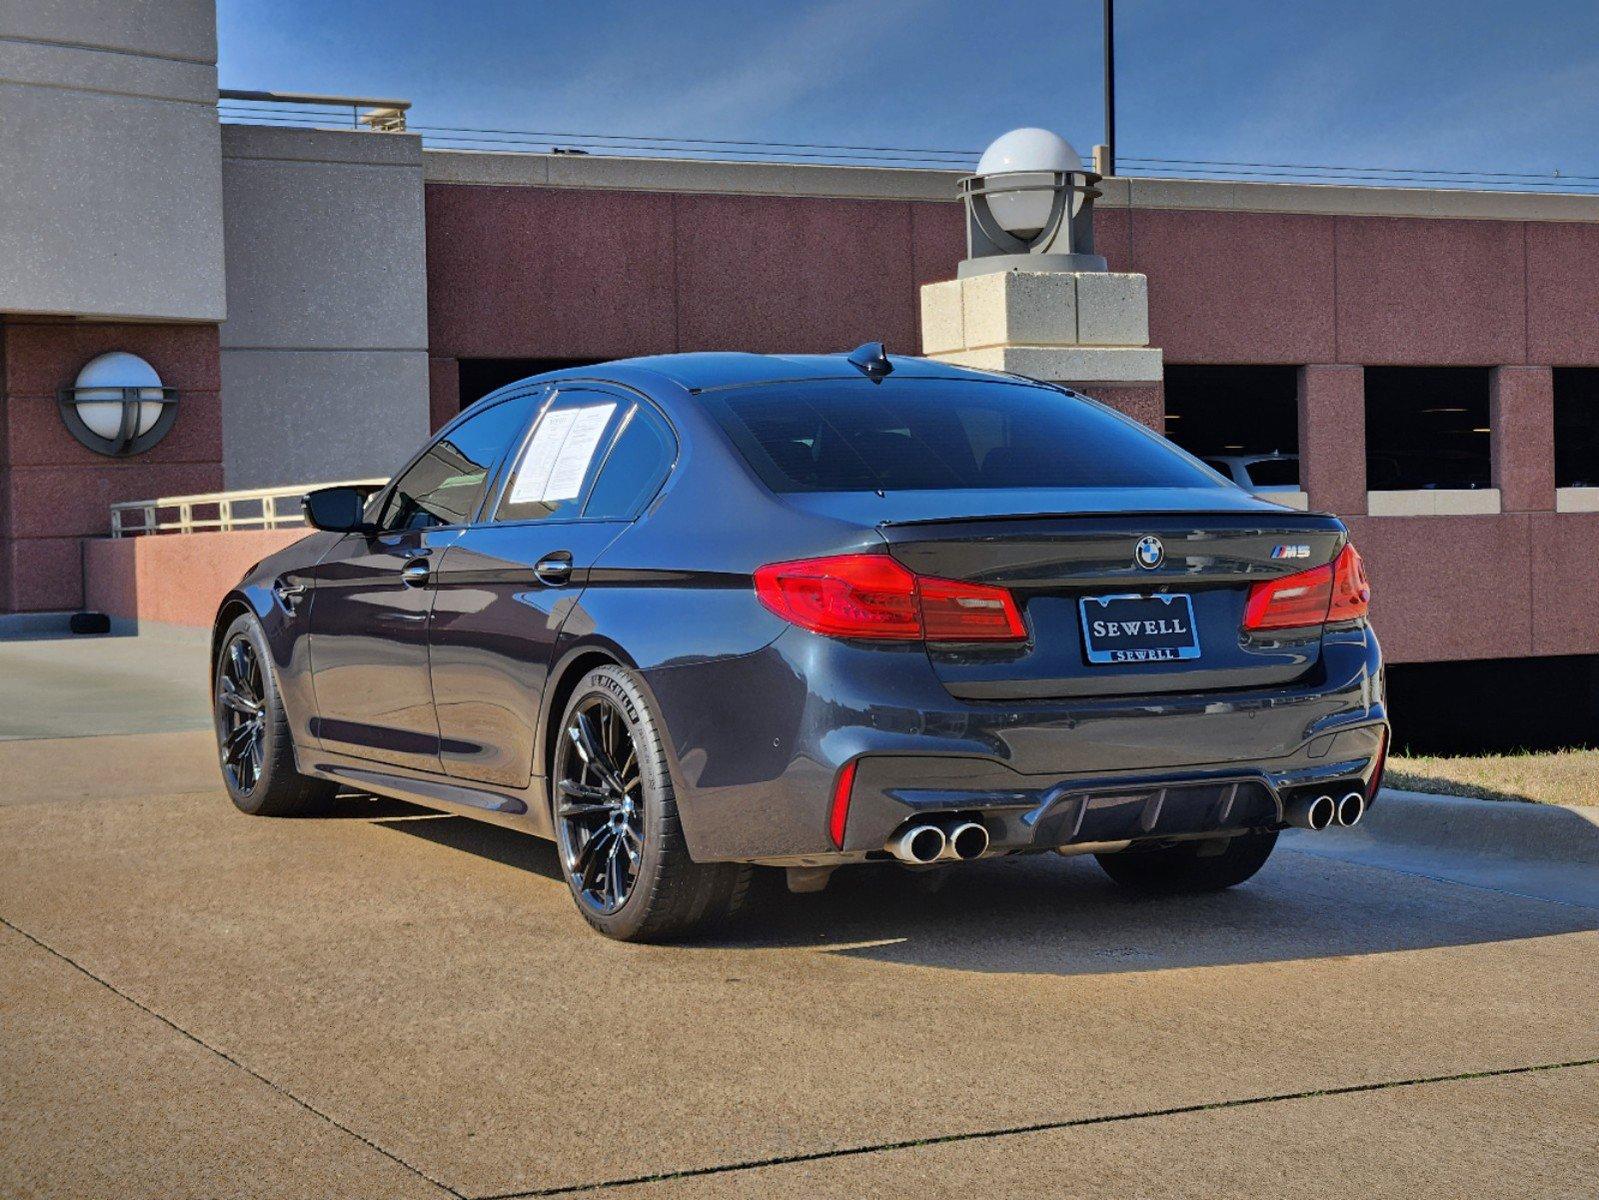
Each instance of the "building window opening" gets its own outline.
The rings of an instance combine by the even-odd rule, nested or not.
[[[517,359],[463,359],[459,361],[459,391],[460,405],[463,410],[479,399],[507,385],[537,374],[561,369],[591,365],[606,360],[593,358],[521,358]]]
[[[1395,664],[1386,666],[1386,698],[1394,729],[1393,746],[1396,753],[1447,756],[1539,752],[1599,746],[1599,656],[1574,656]]]
[[[1492,480],[1489,420],[1490,370],[1477,367],[1367,367],[1364,371],[1368,491],[1488,488]]]
[[[1295,366],[1167,365],[1164,380],[1166,436],[1247,490],[1292,491],[1300,489],[1297,370]]]
[[[1556,487],[1599,487],[1599,368],[1556,368],[1553,372],[1554,444]]]

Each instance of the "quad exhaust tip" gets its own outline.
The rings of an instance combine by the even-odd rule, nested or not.
[[[988,849],[990,838],[985,826],[977,822],[968,821],[957,825],[948,835],[948,845],[955,859],[963,861],[968,861],[981,857]]]
[[[1310,796],[1303,795],[1291,798],[1285,807],[1284,818],[1289,825],[1320,832],[1328,828],[1338,819],[1338,805],[1331,795]]]
[[[949,843],[943,830],[933,824],[917,824],[908,827],[889,842],[886,848],[901,862],[911,865],[929,865],[945,855]]]
[[[886,849],[897,859],[906,865],[922,866],[941,861],[968,861],[981,857],[989,848],[990,837],[985,825],[975,821],[959,821],[943,825],[926,822],[910,825],[888,842]]]
[[[1358,824],[1365,814],[1366,800],[1362,792],[1352,791],[1342,797],[1338,802],[1336,814],[1337,823],[1344,827],[1352,827]]]

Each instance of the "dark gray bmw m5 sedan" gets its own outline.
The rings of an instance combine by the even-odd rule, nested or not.
[[[401,798],[550,837],[579,910],[603,934],[637,941],[677,936],[737,906],[755,865],[784,867],[795,890],[820,887],[840,865],[881,863],[934,872],[984,857],[1034,852],[1091,853],[1118,883],[1155,892],[1222,889],[1252,877],[1284,828],[1358,822],[1378,789],[1388,736],[1379,645],[1367,621],[1369,590],[1360,558],[1336,517],[1296,512],[1251,496],[1145,428],[1066,388],[886,354],[871,344],[848,356],[672,355],[558,372],[517,382],[470,406],[382,489],[323,488],[305,499],[313,534],[256,566],[222,602],[214,629],[214,698],[223,777],[238,808],[265,816],[311,813],[341,787]]]

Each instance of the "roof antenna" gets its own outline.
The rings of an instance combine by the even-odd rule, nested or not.
[[[847,361],[860,370],[874,383],[879,383],[895,369],[887,356],[883,342],[866,342],[847,355]]]

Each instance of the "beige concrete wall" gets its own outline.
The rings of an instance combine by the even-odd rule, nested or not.
[[[421,143],[416,136],[230,125],[223,129],[223,184],[226,221],[228,320],[221,326],[225,487],[234,488],[390,474],[426,437],[429,429],[425,243]]]
[[[956,181],[967,172],[933,169],[673,159],[429,149],[423,157],[429,182],[484,185],[956,202]],[[1599,195],[1580,193],[1484,191],[1333,184],[1271,183],[1217,179],[1140,178],[1121,176],[1102,180],[1100,209],[1188,210],[1558,222],[1599,222]]]
[[[219,321],[224,315],[221,182],[218,133],[215,12],[212,0],[0,0],[0,312],[166,320]]]

